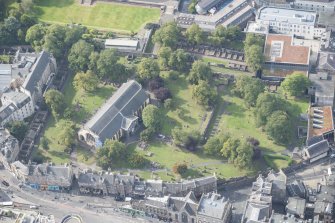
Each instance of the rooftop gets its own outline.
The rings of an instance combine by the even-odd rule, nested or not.
[[[212,193],[210,194],[203,194],[199,202],[198,210],[197,210],[199,214],[207,216],[218,219],[223,219],[225,215],[229,210],[230,205],[230,201],[229,200],[225,198],[220,196],[219,194]]]
[[[316,13],[314,12],[284,8],[266,7],[262,7],[264,8],[259,9],[257,19],[265,21],[271,21],[284,22],[290,24],[297,24],[314,26],[314,25],[316,21]]]
[[[139,83],[133,80],[131,80],[121,86],[107,101],[97,112],[85,125],[85,128],[90,130],[99,136],[101,142],[104,142],[105,140],[114,136],[116,132],[120,130],[121,128],[129,126],[129,122],[134,119],[133,113],[139,109],[144,103],[148,98],[148,96]]]
[[[309,112],[308,126],[308,130],[307,139],[311,138],[315,136],[323,135],[323,134],[334,130],[333,116],[332,107],[330,106],[326,106],[322,107],[310,107]]]
[[[286,209],[287,213],[293,214],[299,216],[303,218],[305,211],[306,204],[306,200],[302,198],[296,197],[289,197],[288,200],[288,204],[286,205]]]
[[[283,63],[309,65],[309,60],[310,48],[305,46],[297,46],[293,45],[293,37],[286,35],[280,35],[268,34],[266,38],[264,51],[265,57],[265,62],[269,62]]]
[[[335,53],[320,52],[318,56],[318,65],[317,69],[329,71],[335,72]]]
[[[10,87],[10,84],[12,80],[12,69],[10,64],[0,64],[0,91],[4,91],[5,89]]]
[[[139,42],[138,40],[126,39],[122,38],[124,39],[106,39],[105,44],[107,46],[118,46],[133,47],[137,47]]]
[[[333,75],[329,75],[326,73],[319,72],[316,74],[310,73],[309,75],[309,79],[311,80],[313,85],[312,85],[315,89],[315,98],[316,96],[315,104],[318,106],[327,106],[327,105],[331,106],[333,105],[335,90],[335,81]]]

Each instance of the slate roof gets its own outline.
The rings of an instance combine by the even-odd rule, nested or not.
[[[327,140],[323,140],[321,141],[316,143],[310,146],[306,147],[306,151],[308,154],[310,159],[311,158],[312,158],[329,151],[329,144]]]
[[[12,69],[10,64],[0,64],[0,91],[6,90],[5,89],[10,87],[10,84],[12,80]]]
[[[204,10],[206,11],[210,9],[216,5],[221,1],[219,0],[200,0],[197,4]]]
[[[134,114],[144,103],[148,98],[148,96],[139,83],[133,80],[131,80],[121,86],[113,95],[98,111],[85,125],[85,129],[86,128],[97,134],[102,142],[109,138],[112,138],[120,129],[124,127],[126,128],[130,126],[131,122],[135,120]]]
[[[297,196],[301,198],[305,198],[306,196],[306,188],[303,182],[295,180],[295,181],[290,184],[287,185],[287,189],[290,196],[295,197],[293,196]]]
[[[15,104],[18,108],[22,108],[25,105],[31,100],[29,96],[21,92],[13,91],[10,91],[3,93],[2,97],[10,101]]]
[[[44,51],[42,51],[38,59],[32,68],[32,70],[28,75],[25,80],[22,86],[25,89],[32,93],[33,92],[35,91],[35,88],[40,79],[42,74],[45,70],[48,65],[49,65],[51,56],[48,52]]]
[[[317,136],[315,136],[311,138],[309,138],[306,142],[306,146],[310,146],[317,143],[322,141],[323,140],[324,140],[323,136],[321,135]]]
[[[244,217],[243,222],[268,222],[265,220],[269,219],[271,212],[271,208],[269,204],[260,204],[252,203],[248,202],[247,205]]]
[[[317,68],[321,70],[334,71],[335,71],[335,53],[331,53],[321,52],[319,54],[318,62],[318,66]]]
[[[306,200],[302,198],[298,197],[289,197],[288,200],[288,204],[286,205],[286,209],[287,213],[293,214],[297,216],[299,216],[303,218],[305,211],[306,204]]]
[[[4,121],[6,119],[16,110],[16,106],[12,103],[10,103],[8,104],[0,107],[0,123]]]

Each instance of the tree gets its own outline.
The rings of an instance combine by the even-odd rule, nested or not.
[[[172,129],[171,133],[173,140],[174,144],[178,146],[184,146],[185,143],[187,139],[188,135],[188,133],[187,132],[182,130],[182,129],[178,127],[174,127],[176,128]]]
[[[49,89],[45,94],[44,99],[45,97],[45,102],[51,110],[53,115],[56,119],[63,113],[65,103],[64,102],[64,96],[60,91],[53,89]]]
[[[256,123],[259,127],[266,124],[268,119],[271,115],[273,113],[276,111],[288,111],[288,105],[285,100],[284,100],[278,96],[270,93],[263,93],[258,96],[255,108],[255,113]]]
[[[144,156],[137,153],[132,154],[129,158],[128,161],[128,162],[130,165],[130,167],[135,168],[143,168],[149,164],[149,162]]]
[[[98,73],[97,72],[98,76],[102,79],[105,78],[113,80],[115,78],[114,73],[115,64],[117,63],[118,58],[114,49],[104,49],[100,54],[96,64],[97,69]]]
[[[98,77],[92,71],[88,70],[86,73],[82,72],[77,73],[74,78],[73,83],[74,87],[78,90],[82,89],[87,92],[91,92],[95,90],[98,87],[99,81]]]
[[[20,18],[21,27],[25,32],[25,34],[28,29],[29,28],[34,25],[38,22],[36,18],[32,16],[27,14],[23,14]]]
[[[205,80],[207,81],[211,80],[212,76],[212,72],[210,66],[200,61],[196,61],[192,64],[192,68],[189,74],[188,79],[191,84],[199,84],[197,83],[201,80]]]
[[[49,143],[47,139],[48,138],[42,137],[40,141],[40,143],[41,147],[45,150],[48,150],[49,148]]]
[[[176,174],[182,175],[185,174],[188,168],[187,164],[185,163],[175,163],[172,168],[173,172]]]
[[[192,14],[196,14],[196,10],[195,5],[196,7],[197,1],[196,0],[192,0],[188,6],[188,12]]]
[[[311,82],[305,74],[294,72],[294,73],[285,78],[285,80],[281,83],[281,87],[284,92],[292,96],[298,96],[302,95],[305,91],[311,84]]]
[[[188,41],[192,44],[200,44],[204,42],[206,37],[205,34],[199,26],[200,25],[194,24],[187,28],[186,33],[186,37]]]
[[[192,96],[196,99],[197,103],[204,106],[209,106],[213,105],[216,100],[217,95],[217,91],[215,89],[211,88],[207,81],[199,81],[199,84],[193,86]]]
[[[98,72],[97,66],[97,62],[99,59],[99,55],[100,57],[99,53],[94,51],[94,53],[93,51],[89,57],[88,67],[89,69],[90,70],[97,74]]]
[[[3,24],[0,24],[0,45],[7,45],[14,44],[18,42],[18,31],[20,30],[21,26],[20,22],[14,17],[10,16],[4,20]]]
[[[159,50],[158,54],[159,62],[160,65],[162,69],[168,68],[169,64],[168,65],[169,61],[170,57],[171,57],[172,51],[170,47],[161,47]]]
[[[160,77],[158,76],[150,80],[148,84],[148,88],[151,92],[164,86],[164,80]]]
[[[283,111],[274,111],[268,119],[265,129],[268,135],[277,143],[285,144],[286,143],[290,142],[292,135],[293,123],[290,119],[287,113]]]
[[[252,71],[256,71],[261,70],[264,59],[263,51],[261,46],[253,45],[252,44],[245,52],[245,57],[248,68],[252,70]]]
[[[153,41],[156,43],[158,43],[163,46],[171,47],[172,48],[176,48],[176,46],[179,41],[181,34],[181,29],[178,27],[176,22],[170,22],[172,23],[167,23],[163,25],[160,29],[156,31],[153,37]]]
[[[232,164],[237,156],[237,151],[236,153],[237,148],[240,144],[240,141],[238,139],[232,138],[230,138],[224,142],[221,151],[220,151],[223,157],[229,160]]]
[[[26,36],[25,38],[26,42],[30,43],[32,46],[36,51],[40,51],[43,49],[44,41],[44,37],[46,33],[47,29],[45,26],[45,25],[39,23],[30,27],[27,31]]]
[[[129,156],[129,152],[125,144],[121,142],[114,140],[107,139],[104,143],[104,145],[98,150],[96,155],[97,157],[97,164],[103,168],[106,169],[112,166],[112,163],[118,160],[126,160]]]
[[[169,98],[165,100],[164,103],[164,107],[169,110],[173,109],[174,105],[173,106],[173,102],[171,98]]]
[[[184,72],[189,70],[190,69],[189,62],[188,64],[190,55],[187,53],[182,49],[177,49],[177,50],[173,52],[170,56],[168,63],[169,67],[170,67],[173,69],[181,72],[184,71]]]
[[[59,59],[65,54],[66,50],[65,37],[67,29],[66,27],[61,25],[56,24],[52,24],[54,25],[49,26],[44,37],[44,44],[43,46],[45,50],[51,53],[58,59]]]
[[[131,75],[131,70],[127,69],[128,68],[124,65],[119,63],[116,63],[114,66],[114,70],[112,76],[112,82],[120,84],[126,82],[127,80]]]
[[[79,41],[82,37],[82,36],[87,30],[88,29],[84,26],[78,25],[73,25],[69,26],[66,26],[65,29],[66,33],[65,31],[64,41],[66,49],[70,49],[72,45]]]
[[[252,77],[242,75],[242,76],[237,77],[235,85],[235,91],[244,99],[248,106],[255,106],[257,99],[259,95],[260,94],[264,92],[265,86],[263,82],[259,79],[255,78],[250,78]]]
[[[33,0],[21,0],[21,2],[20,6],[23,10],[24,12],[30,14],[28,13],[32,13],[33,7],[34,5]]]
[[[244,42],[244,49],[246,62],[248,66],[252,71],[256,71],[261,69],[264,61],[263,51],[264,39],[259,35],[254,34],[252,33],[248,33]]]
[[[22,142],[28,129],[28,125],[25,122],[21,121],[13,121],[6,124],[6,127],[10,133],[12,135],[20,142]]]
[[[171,93],[169,89],[165,87],[161,87],[159,88],[154,90],[153,92],[155,96],[155,98],[161,101],[162,102],[163,102],[167,99],[172,97]]]
[[[146,126],[144,127],[150,128],[156,131],[160,128],[161,120],[161,116],[160,111],[156,106],[149,104],[151,105],[149,105],[143,109],[142,115],[143,123]]]
[[[154,135],[155,131],[155,130],[151,128],[148,128],[144,130],[140,133],[140,140],[146,142],[150,141]]]
[[[71,147],[75,144],[76,138],[76,128],[75,123],[69,120],[66,120],[62,119],[57,123],[57,127],[61,130],[60,131],[58,134],[58,143],[63,145],[66,146],[66,150],[67,149]]]
[[[251,145],[248,142],[244,141],[243,142],[242,141],[236,149],[237,155],[237,156],[234,160],[234,165],[238,166],[240,168],[246,168],[251,166],[251,163],[253,155],[253,149]]]
[[[143,58],[137,67],[137,71],[140,78],[143,79],[151,79],[155,77],[159,76],[160,70],[159,66],[156,60],[155,60],[151,58]]]
[[[220,152],[223,146],[223,144],[231,137],[227,134],[218,134],[209,138],[204,146],[204,153],[209,155],[213,155],[216,156],[221,155]]]
[[[88,70],[89,64],[87,60],[92,53],[94,49],[92,45],[83,40],[80,40],[72,46],[69,52],[68,59],[69,65],[71,69],[75,72],[77,72],[81,71],[85,72]]]

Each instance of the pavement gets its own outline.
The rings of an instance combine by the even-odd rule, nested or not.
[[[45,215],[54,215],[56,222],[60,222],[66,215],[80,215],[84,223],[91,223],[95,222],[104,223],[122,223],[126,222],[131,223],[151,222],[153,221],[138,218],[134,218],[124,213],[117,210],[117,208],[123,203],[116,202],[110,197],[103,198],[88,196],[80,196],[67,193],[61,193],[46,191],[38,191],[25,186],[20,189],[18,180],[8,171],[3,169],[0,172],[0,180],[5,180],[11,185],[8,187],[1,186],[1,188],[17,200],[20,200],[19,208],[25,210],[30,210],[30,205],[34,204],[38,207],[38,211]],[[100,204],[98,206],[92,205],[88,203]]]

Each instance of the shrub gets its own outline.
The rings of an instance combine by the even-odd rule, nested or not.
[[[185,163],[175,163],[172,169],[175,174],[179,174],[181,175],[185,173],[186,173],[186,172],[188,168],[187,164]]]
[[[165,108],[170,110],[173,109],[173,102],[171,98],[169,98],[164,101],[164,106]]]
[[[140,140],[146,142],[150,141],[152,138],[155,132],[155,130],[151,128],[148,128],[144,130],[140,133]]]
[[[153,91],[160,88],[164,86],[164,81],[161,77],[157,76],[159,77],[156,77],[153,79],[149,81],[148,85],[148,89],[151,91]]]
[[[163,102],[167,99],[170,98],[171,98],[171,93],[169,89],[164,87],[160,87],[160,88],[153,91],[154,94],[157,99]]]

